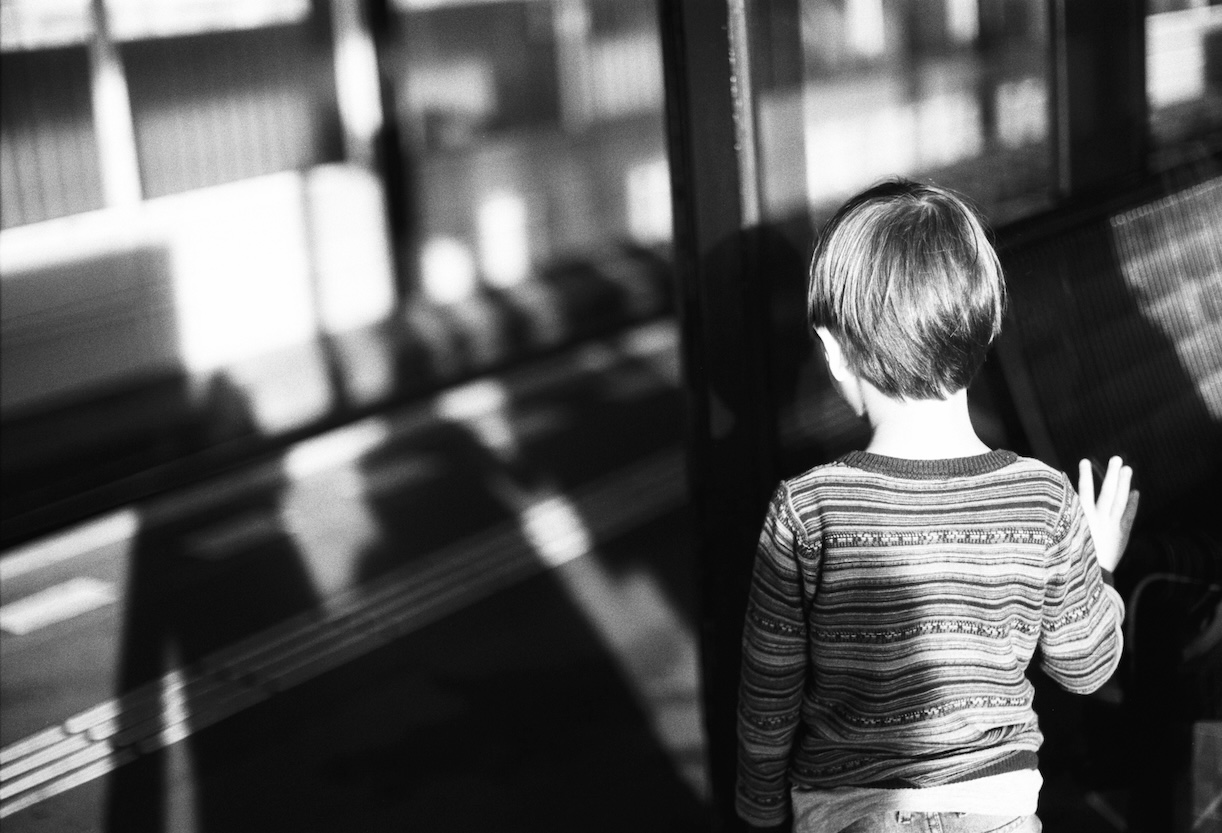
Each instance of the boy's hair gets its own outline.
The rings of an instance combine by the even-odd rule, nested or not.
[[[825,226],[815,248],[810,269],[807,304],[810,328],[823,327],[837,337],[851,370],[889,396],[910,399],[941,399],[967,386],[981,366],[990,345],[1000,332],[1006,303],[1006,291],[1002,269],[979,214],[965,199],[944,187],[893,178],[870,188],[847,201]]]

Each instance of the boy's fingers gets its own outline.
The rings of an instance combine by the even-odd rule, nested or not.
[[[1093,512],[1095,505],[1095,501],[1093,477],[1093,472],[1090,461],[1086,459],[1081,459],[1079,465],[1079,490],[1080,500],[1084,507],[1089,512]]]

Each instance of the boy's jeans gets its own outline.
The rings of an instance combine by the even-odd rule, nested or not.
[[[1017,817],[951,813],[925,813],[919,812],[907,813],[887,812],[863,818],[844,829],[841,833],[1041,833],[1042,824],[1036,815]]]

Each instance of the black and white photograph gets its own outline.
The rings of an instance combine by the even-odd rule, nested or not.
[[[1222,833],[1222,0],[0,0],[0,829],[5,833]]]

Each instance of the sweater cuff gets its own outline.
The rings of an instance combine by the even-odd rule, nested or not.
[[[740,790],[736,802],[736,814],[746,825],[749,830],[771,831],[775,830],[788,831],[792,824],[790,803],[787,790],[779,796],[773,794],[759,795],[745,794]]]

